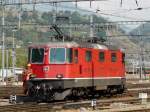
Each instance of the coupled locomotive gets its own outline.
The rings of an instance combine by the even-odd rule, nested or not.
[[[122,50],[111,47],[105,45],[94,43],[70,42],[49,42],[51,43],[39,44],[33,44],[29,46],[28,55],[28,68],[25,74],[23,79],[24,93],[29,96],[49,100],[62,100],[70,96],[87,96],[93,94],[100,94],[104,91],[109,92],[114,91],[114,90],[120,93],[123,93],[125,86],[125,72],[124,53]]]

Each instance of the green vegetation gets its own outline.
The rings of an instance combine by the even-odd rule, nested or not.
[[[36,11],[28,12],[23,10],[21,19],[22,17],[21,23],[24,24],[30,24],[28,25],[21,26],[21,29],[17,31],[16,35],[15,36],[17,39],[23,41],[24,45],[27,45],[28,42],[45,42],[49,41],[49,37],[54,34],[53,33],[50,29],[46,28],[41,28],[40,26],[36,25],[31,25],[31,23],[36,23],[42,25],[48,25],[53,24],[53,19],[54,19],[53,15],[54,11],[48,12],[43,12],[43,13]],[[90,22],[90,18],[89,15],[82,15],[78,12],[62,11],[58,11],[56,17],[62,16],[66,17],[71,18],[71,22],[74,23],[88,23]],[[89,35],[89,28],[85,29],[86,28],[79,28],[81,29],[76,28],[72,28],[73,32],[72,32],[74,37],[88,37]],[[12,22],[17,24],[18,18],[17,19],[17,15],[14,14],[9,10],[7,15],[6,16],[6,22]],[[98,16],[94,15],[93,14],[94,22],[103,22],[107,21],[105,19],[101,17],[96,17]],[[68,23],[69,25],[69,19],[67,20],[56,20],[56,23],[59,24]],[[12,37],[12,29],[7,29],[6,34],[7,37]],[[61,30],[67,35],[69,35],[69,28],[65,28]],[[96,33],[97,31],[94,32],[99,35],[96,36],[102,37],[105,36],[105,31],[100,31],[102,32],[102,36],[101,33]]]
[[[144,36],[142,36],[142,41],[144,41],[144,43],[148,43],[149,44],[150,41],[149,36],[150,35],[150,23],[149,22],[140,25],[140,26],[134,29],[130,32],[131,37],[132,37],[132,35],[147,35],[147,36],[145,36],[146,38],[143,38]],[[133,42],[138,43],[138,42],[141,42],[141,39],[140,38],[141,38],[141,36],[137,36],[136,37],[135,36],[132,38]],[[148,38],[147,38],[148,37]],[[149,47],[149,46],[148,47]]]
[[[53,35],[55,33],[48,28],[42,28],[37,25],[25,25],[20,27],[22,28],[20,29],[18,29],[15,33],[14,37],[16,38],[15,40],[16,46],[20,46],[16,50],[17,57],[16,62],[16,66],[19,67],[25,66],[27,61],[27,53],[26,49],[29,43],[41,42],[45,42],[50,41],[49,37]],[[30,12],[24,11],[22,13],[21,19],[21,24],[25,24],[36,23],[42,25],[49,25],[53,23],[53,19],[54,19],[53,15],[54,11],[46,12],[40,13],[42,12],[34,11]],[[63,11],[59,11],[58,13],[57,11],[57,16],[62,16],[71,18],[71,22],[74,23],[89,23],[90,21],[90,17],[87,15],[83,15],[78,12]],[[18,18],[17,9],[16,12],[15,12],[9,9],[6,9],[7,12],[5,16],[6,20],[5,18],[6,23],[18,24]],[[82,28],[76,29],[78,28],[73,28],[72,31],[72,36],[75,37],[88,37],[89,35],[89,27],[88,29]],[[12,37],[13,33],[12,32],[12,28],[7,28],[5,31],[7,47],[10,48],[12,47]],[[92,15],[94,16],[94,22],[103,22],[107,21],[105,19],[101,17],[97,17],[96,15]],[[95,31],[95,33],[98,37],[102,38],[106,35],[105,31]],[[11,53],[11,49],[9,49],[9,67],[11,66],[12,60]],[[55,21],[60,24],[67,23],[69,24],[69,20],[57,20],[59,21]],[[69,29],[65,28],[61,30],[66,34],[69,35]],[[0,64],[1,62],[1,53],[0,55]],[[1,63],[0,66],[1,68]]]
[[[27,63],[27,50],[22,48],[18,48],[17,50],[16,48],[16,67],[25,67]],[[12,49],[8,49],[8,67],[12,67]],[[7,62],[6,59],[7,61],[6,57],[7,57],[5,53],[5,66],[7,66]],[[0,51],[0,62],[1,62],[2,57],[2,53]],[[1,69],[1,65],[3,64],[0,63],[0,67]]]

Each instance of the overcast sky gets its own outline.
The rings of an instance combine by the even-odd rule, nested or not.
[[[100,10],[98,13],[94,13],[96,14],[104,17],[110,21],[125,21],[123,20],[132,21],[143,21],[145,20],[150,21],[150,0],[137,0],[138,2],[138,7],[137,5],[135,1],[136,0],[122,0],[123,1],[122,6],[120,4],[121,0],[104,0],[105,1],[92,2],[92,6],[90,8],[90,2],[78,2],[77,5],[79,8],[89,10],[91,12],[96,12],[97,9]],[[41,8],[38,4],[37,7],[37,8],[40,7],[40,9],[48,10],[48,11],[52,9],[50,8],[48,4],[47,8],[44,4],[44,7]],[[68,10],[71,9],[72,9],[76,10],[76,8],[72,6],[72,5],[68,3]],[[126,25],[134,28],[138,26],[140,24],[128,24],[130,25]],[[137,10],[137,8],[142,8],[142,10]],[[120,17],[115,17],[115,16],[119,16]],[[107,14],[107,16],[105,15],[103,14]],[[111,16],[108,16],[109,15]]]
[[[123,1],[122,3],[122,7],[120,4],[121,0],[102,0],[103,1],[98,1],[92,2],[92,6],[90,8],[90,2],[79,2],[78,1],[77,6],[80,8],[88,10],[94,12],[96,12],[97,9],[101,11],[98,12],[99,15],[103,16],[105,15],[103,14],[108,14],[112,16],[104,16],[106,17],[110,19],[111,20],[115,20],[113,21],[118,20],[116,21],[121,20],[133,20],[131,21],[140,20],[150,20],[150,0],[137,0],[138,2],[138,7],[137,5],[135,1],[136,0],[122,0]],[[47,10],[45,9],[46,7],[49,11],[50,10],[48,5],[47,7],[44,6],[42,9]],[[68,9],[71,9],[72,5],[68,5]],[[141,10],[135,10],[138,8],[144,8]],[[115,16],[121,16],[119,17],[113,17]],[[36,6],[39,7],[39,6],[40,5]],[[76,9],[75,6],[74,9]]]
[[[92,5],[90,9],[90,3],[88,2],[82,2],[78,3],[78,6],[91,11],[96,11],[98,9],[101,11],[98,13],[103,13],[110,14],[118,16],[123,16],[123,18],[107,16],[109,18],[115,20],[135,20],[133,21],[138,20],[150,20],[150,0],[137,0],[138,2],[138,7],[137,5],[135,1],[136,0],[123,0],[122,8],[120,5],[120,1],[122,0],[105,0],[107,1],[92,2]],[[135,9],[139,8],[137,7],[144,8],[141,10],[133,10]]]

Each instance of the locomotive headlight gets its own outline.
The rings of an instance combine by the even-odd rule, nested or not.
[[[29,64],[31,63],[27,64],[27,68],[30,69],[31,69],[31,64]]]
[[[35,78],[36,76],[36,74],[32,74],[31,73],[30,78]]]
[[[28,65],[27,63],[27,67],[31,67],[31,66],[30,62]]]
[[[61,78],[59,79],[63,78],[63,74],[58,74],[57,73],[56,78]]]

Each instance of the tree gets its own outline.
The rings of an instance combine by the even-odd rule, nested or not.
[[[72,13],[71,18],[73,23],[80,22],[81,22],[81,15],[76,11]]]
[[[53,19],[53,15],[52,12],[47,12],[49,13],[45,12],[44,12],[41,17],[42,18],[44,23],[47,24],[52,23]]]
[[[38,11],[33,11],[32,14],[32,21],[37,21],[39,18]]]
[[[28,22],[26,21],[28,21],[28,12],[27,11],[23,11],[22,14],[21,18],[22,16],[22,21]]]

